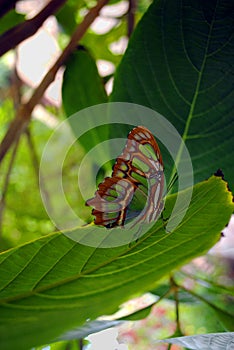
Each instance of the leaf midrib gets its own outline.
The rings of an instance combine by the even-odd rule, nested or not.
[[[192,122],[194,110],[195,110],[196,103],[198,96],[201,83],[201,81],[205,67],[206,62],[208,55],[208,50],[210,43],[211,38],[211,34],[213,29],[214,22],[216,11],[217,5],[217,1],[216,3],[216,7],[214,11],[212,21],[211,21],[209,33],[207,39],[207,43],[200,71],[198,73],[198,77],[196,86],[193,97],[192,99],[190,108],[182,137],[183,142],[180,143],[180,146],[177,154],[176,157],[171,175],[170,181],[170,183],[173,178],[173,177],[176,173],[176,164],[179,164],[181,157],[187,138],[191,122]],[[186,50],[185,46],[184,44],[184,49],[186,53]],[[184,43],[184,37],[183,39],[183,45]],[[181,29],[182,27],[182,22],[181,24]],[[182,30],[182,34],[183,36],[183,32]]]

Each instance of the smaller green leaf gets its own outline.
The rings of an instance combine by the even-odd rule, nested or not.
[[[98,73],[97,67],[95,61],[88,51],[82,47],[79,47],[77,51],[71,56],[66,65],[66,68],[64,74],[62,90],[63,105],[67,116],[68,117],[77,112],[85,108],[90,106],[107,102],[107,96],[101,78]]]
[[[75,135],[76,131],[80,129],[81,118],[68,118],[72,115],[88,107],[107,102],[107,95],[101,78],[99,75],[95,60],[85,48],[80,46],[76,52],[68,60],[64,74],[62,89],[62,94],[64,110]],[[79,138],[80,145],[81,144],[87,152],[101,142],[108,138],[108,126],[102,125],[96,128],[95,121],[89,120],[83,120],[81,121],[88,124],[90,130]],[[99,155],[96,155],[94,161],[98,158],[102,157],[102,155],[99,151]]]

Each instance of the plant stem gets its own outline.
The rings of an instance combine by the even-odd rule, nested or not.
[[[171,276],[170,280],[171,286],[171,288],[174,292],[175,307],[176,313],[176,332],[181,333],[182,333],[181,330],[179,315],[179,300],[178,295],[179,287],[174,280],[175,279]]]
[[[78,343],[79,349],[79,350],[83,350],[83,339],[79,339]]]

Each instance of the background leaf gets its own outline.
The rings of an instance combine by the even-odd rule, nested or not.
[[[78,244],[61,234],[54,234],[25,245],[0,254],[0,273],[1,277],[0,286],[0,331],[1,347],[7,350],[16,348],[20,350],[51,341],[67,330],[83,324],[87,319],[94,319],[103,314],[113,313],[121,303],[125,301],[137,292],[143,292],[150,288],[161,278],[177,267],[206,251],[216,242],[220,235],[220,231],[228,220],[233,209],[231,194],[227,191],[226,183],[219,178],[214,177],[195,186],[191,204],[182,223],[173,233],[165,233],[162,223],[158,221],[152,230],[135,244],[107,249],[95,248]],[[171,208],[176,198],[176,194],[168,197],[166,205]],[[89,232],[90,226],[77,229],[83,232]],[[220,208],[215,204],[219,200]],[[181,193],[186,196],[187,190]]]
[[[11,10],[1,18],[0,34],[2,34],[6,31],[10,29],[18,24],[23,22],[25,18],[25,16],[16,12],[15,10]]]
[[[223,350],[232,349],[232,347],[234,343],[234,332],[229,332],[231,333],[214,333],[198,335],[191,336],[187,336],[176,338],[165,339],[164,341],[159,341],[183,346],[189,349],[198,350]]]
[[[74,31],[77,25],[77,20],[78,14],[80,9],[85,7],[85,2],[81,0],[81,1],[68,0],[59,10],[56,14],[56,18],[63,29],[66,33],[72,34]]]
[[[85,108],[93,105],[107,102],[107,97],[101,77],[99,75],[95,61],[88,51],[84,47],[80,46],[67,62],[63,81],[62,92],[63,104],[67,117]]]
[[[99,75],[95,60],[85,48],[80,46],[76,52],[72,55],[67,63],[63,78],[62,93],[63,105],[68,118],[73,114],[81,110],[94,105],[107,102],[107,97],[102,79]],[[79,138],[79,142],[87,152],[104,140],[108,138],[108,126],[104,125],[92,129],[93,125],[90,125],[90,130]],[[68,119],[74,132],[79,127],[79,123],[75,120]]]
[[[234,3],[227,0],[189,1],[173,0],[164,1],[160,0],[153,3],[141,20],[131,39],[127,50],[116,73],[113,93],[111,101],[123,101],[135,103],[150,107],[165,116],[177,129],[186,143],[192,158],[196,183],[208,177],[218,169],[222,168],[226,179],[233,185],[234,178],[233,117],[234,97],[233,82],[233,50],[234,44],[232,27],[234,12]],[[166,158],[165,163],[166,172],[173,168]]]
[[[111,45],[113,42],[117,42],[120,38],[126,36],[126,21],[122,20],[118,25],[113,28],[108,32],[104,34],[99,35],[91,31],[87,32],[82,41],[82,45],[83,44],[88,47],[93,48],[95,48],[95,50],[93,49],[92,52],[95,58],[109,61],[117,65],[120,61],[122,56],[121,54],[114,54],[110,49]],[[97,41],[98,39],[98,45],[96,45]]]

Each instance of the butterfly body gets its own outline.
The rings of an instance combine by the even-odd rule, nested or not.
[[[129,133],[127,141],[122,153],[116,160],[111,177],[105,178],[103,182],[99,185],[94,198],[87,200],[87,205],[93,207],[92,213],[95,217],[94,223],[109,228],[119,226],[123,226],[135,219],[134,224],[140,222],[149,223],[156,220],[162,211],[163,205],[162,199],[163,195],[164,179],[163,166],[162,157],[158,145],[150,131],[146,128],[142,126],[137,126]]]

